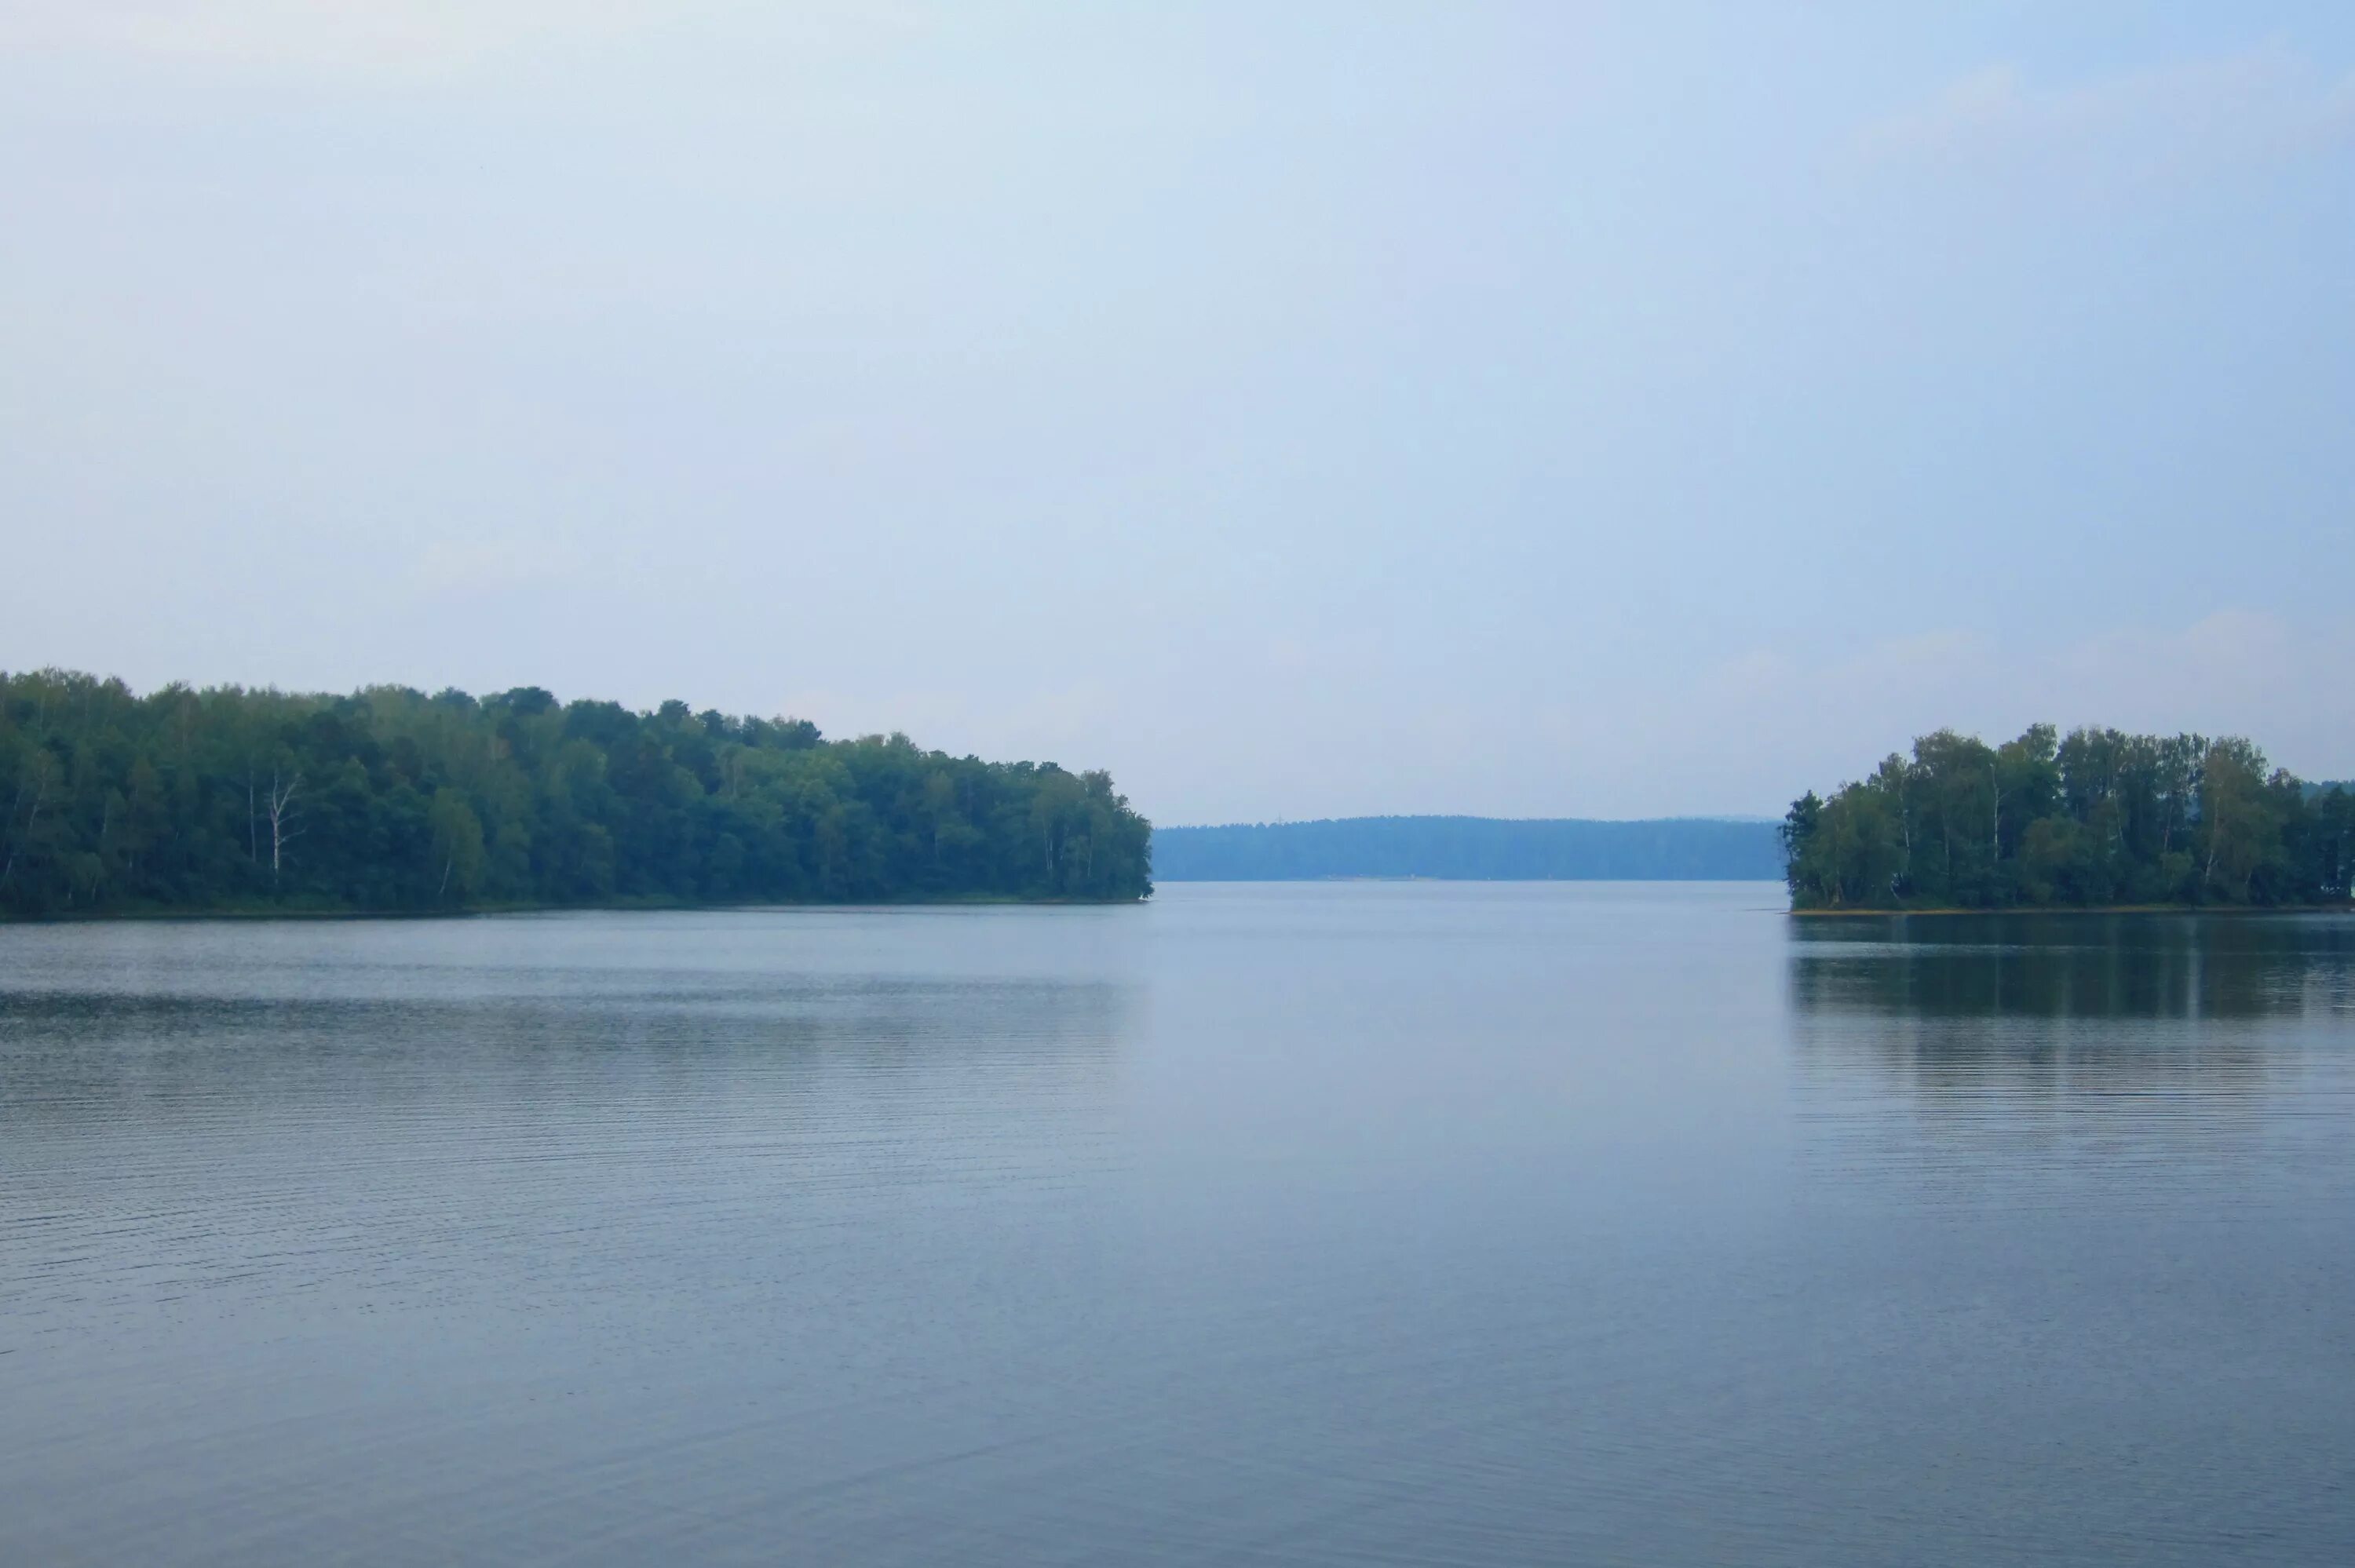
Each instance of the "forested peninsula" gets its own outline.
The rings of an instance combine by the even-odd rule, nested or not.
[[[2080,727],[2064,737],[2042,724],[1998,747],[1945,729],[1916,740],[1910,757],[1891,753],[1872,774],[1822,799],[1811,791],[1794,803],[1781,829],[1793,906],[1799,910],[2098,906],[2157,905],[2275,907],[2346,905],[2355,862],[2355,799],[2343,785],[2310,785],[2275,768],[2246,739],[2147,736]]]
[[[49,669],[0,678],[0,915],[425,912],[578,906],[996,899],[1132,900],[1150,895],[1150,828],[1102,772],[1071,773],[1051,763],[992,763],[922,749],[902,735],[827,742],[808,721],[730,716],[672,700],[649,712],[524,687],[485,697],[386,686],[339,695],[175,684],[138,696],[118,680]]]

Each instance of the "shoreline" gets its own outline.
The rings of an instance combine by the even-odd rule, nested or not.
[[[1916,908],[1859,907],[1789,909],[1785,912],[1791,918],[1817,919],[1844,919],[1870,917],[2030,916],[2213,915],[2263,916],[2345,914],[2355,911],[2355,904],[2259,906],[2180,904],[2140,904],[2090,906],[2019,906],[1998,907],[1935,906]]]
[[[761,900],[720,902],[648,900],[551,904],[521,903],[480,906],[452,909],[351,909],[237,906],[125,909],[0,916],[0,929],[12,926],[193,921],[272,921],[458,920],[507,916],[581,913],[653,913],[801,911],[872,912],[881,910],[955,908],[974,906],[1112,907],[1149,903],[1150,895],[1135,898],[1098,898],[975,895],[923,898],[820,901]]]

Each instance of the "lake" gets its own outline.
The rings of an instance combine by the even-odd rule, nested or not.
[[[1336,884],[1169,886],[1148,906],[593,914],[406,922],[112,924],[0,927],[0,1563],[939,1563],[2346,1564],[2355,1552],[2355,918],[2151,916],[1791,921],[1775,885]]]

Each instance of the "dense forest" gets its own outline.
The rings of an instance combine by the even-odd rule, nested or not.
[[[47,670],[0,679],[0,915],[204,910],[426,911],[489,906],[1005,897],[1123,900],[1149,895],[1150,829],[1102,772],[1072,774],[1052,764],[990,763],[920,749],[902,735],[827,742],[809,722],[729,716],[671,701],[651,713],[521,687],[489,698],[378,686],[346,696],[172,685],[141,697],[115,680]]]
[[[2145,736],[2082,727],[2061,738],[2052,726],[2039,726],[1996,747],[1946,730],[1916,740],[1911,758],[1891,754],[1869,778],[1841,786],[1828,800],[1810,792],[1794,804],[1781,829],[1795,908],[2086,906],[2158,904],[2273,906],[2344,904],[2355,862],[2355,800],[2342,785],[2313,786],[2269,765],[2246,739]]]
[[[1674,819],[1623,821],[1424,816],[1157,829],[1153,841],[1156,875],[1162,880],[1259,881],[1359,877],[1422,877],[1461,880],[1774,880],[1784,864],[1772,821]]]

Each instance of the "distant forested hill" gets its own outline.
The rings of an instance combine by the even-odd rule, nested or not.
[[[526,687],[486,697],[378,686],[345,696],[172,685],[141,697],[115,680],[47,670],[0,677],[0,916],[202,910],[400,911],[636,902],[858,901],[969,897],[1132,899],[1149,895],[1149,827],[1102,772],[1071,773],[1050,763],[992,763],[922,749],[902,735],[828,742],[806,721],[731,716],[672,701],[649,713]]]
[[[1431,816],[1364,818],[1300,822],[1157,829],[1152,837],[1156,875],[1162,881],[1293,880],[1353,877],[1419,877],[1464,880],[1776,880],[1784,874],[1784,854],[1773,822],[1693,819],[1636,821],[1519,820]]]

